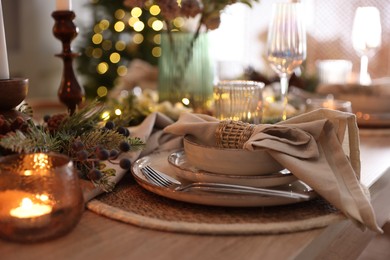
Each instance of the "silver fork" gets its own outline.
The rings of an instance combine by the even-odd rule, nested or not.
[[[205,191],[222,192],[226,193],[255,194],[266,196],[275,196],[288,198],[302,200],[306,200],[310,198],[310,196],[306,194],[297,193],[297,192],[272,189],[259,188],[248,186],[236,185],[232,184],[214,183],[194,182],[187,185],[182,185],[182,183],[177,180],[158,171],[148,165],[140,169],[144,176],[151,182],[157,186],[168,188],[172,188],[178,191],[186,191],[192,189],[202,190]]]

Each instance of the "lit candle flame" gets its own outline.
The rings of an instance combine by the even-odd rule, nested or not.
[[[52,207],[48,205],[33,203],[31,199],[29,198],[23,198],[20,204],[20,206],[10,211],[10,215],[14,217],[21,218],[32,218],[41,216],[49,213],[52,211]]]

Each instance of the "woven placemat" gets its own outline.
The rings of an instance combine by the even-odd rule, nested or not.
[[[145,190],[135,182],[132,178],[127,176],[117,186],[113,192],[101,195],[87,204],[89,210],[112,219],[139,226],[159,230],[175,232],[203,234],[273,234],[294,232],[324,227],[330,224],[345,219],[344,215],[320,197],[306,202],[284,206],[245,208],[217,207],[199,205],[177,201],[162,197]]]

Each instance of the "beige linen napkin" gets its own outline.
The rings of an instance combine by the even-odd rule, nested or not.
[[[265,124],[255,125],[251,135],[242,145],[243,149],[252,150],[266,148],[271,156],[300,179],[312,187],[315,191],[341,211],[362,228],[366,227],[378,232],[382,232],[376,221],[372,207],[363,187],[359,182],[360,174],[360,158],[358,130],[355,115],[348,113],[324,109],[319,109],[273,125]],[[164,132],[180,135],[192,135],[205,145],[216,146],[219,138],[220,128],[223,123],[211,116],[187,113],[182,115],[177,122],[165,128]]]
[[[152,113],[138,126],[129,128],[132,137],[138,137],[146,143],[146,145],[143,150],[138,151],[128,152],[120,155],[117,162],[124,157],[128,158],[133,162],[137,160],[137,159],[153,152],[168,150],[182,147],[182,138],[165,133],[161,130],[168,125],[172,124],[173,122],[170,118],[160,113]],[[81,182],[85,201],[88,201],[100,194],[105,192],[99,188],[94,186],[91,182],[83,180]],[[109,180],[117,184],[127,171],[120,168],[119,165],[107,162],[107,167],[112,168],[116,170],[116,175]]]

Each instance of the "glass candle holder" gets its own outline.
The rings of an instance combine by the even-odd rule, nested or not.
[[[262,91],[265,83],[245,80],[225,80],[219,82],[214,88],[214,97],[215,117],[221,120],[228,119],[258,124],[261,123],[262,115]]]
[[[53,153],[36,153],[32,154],[21,154],[11,155],[0,158],[0,237],[8,240],[20,242],[34,242],[51,239],[65,234],[74,228],[80,219],[84,208],[84,201],[78,178],[72,162],[67,156]]]
[[[315,98],[313,99],[308,99],[306,102],[306,110],[309,111],[315,110],[321,108],[325,108],[333,110],[337,110],[345,112],[349,112],[352,113],[352,106],[350,101],[341,100],[337,100],[332,98],[325,98],[323,99],[319,98]]]

